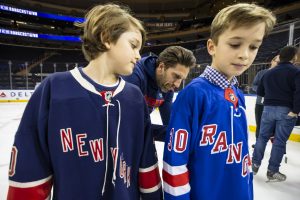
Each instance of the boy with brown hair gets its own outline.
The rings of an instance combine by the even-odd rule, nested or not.
[[[80,25],[83,29],[82,46],[85,57],[89,62],[85,68],[75,68],[70,71],[54,74],[46,78],[36,90],[30,100],[26,108],[17,133],[12,151],[9,175],[9,185],[8,199],[33,199],[37,200],[50,198],[52,185],[53,187],[53,199],[93,199],[114,200],[125,199],[129,200],[150,199],[162,199],[162,194],[156,154],[150,130],[150,121],[143,95],[134,85],[125,82],[120,76],[131,74],[135,64],[140,58],[139,52],[145,41],[145,31],[140,21],[133,17],[127,9],[114,4],[97,5],[86,14],[86,21]]]
[[[183,90],[179,94],[172,108],[172,112],[165,144],[163,174],[165,199],[186,199],[217,200],[224,199],[247,200],[253,199],[253,188],[250,156],[248,150],[248,135],[245,108],[245,102],[243,94],[237,87],[237,79],[234,77],[240,75],[250,67],[264,38],[272,29],[276,20],[271,12],[254,4],[241,3],[229,6],[221,10],[214,19],[211,26],[211,36],[207,43],[207,49],[212,58],[211,66],[207,67],[201,76],[195,79]]]

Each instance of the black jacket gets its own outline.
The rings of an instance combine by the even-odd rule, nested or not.
[[[292,112],[296,113],[300,113],[300,70],[291,63],[289,62],[280,62],[279,65],[269,70],[265,73],[259,86],[258,85],[257,94],[264,97],[264,105],[269,106],[285,106],[290,108]]]

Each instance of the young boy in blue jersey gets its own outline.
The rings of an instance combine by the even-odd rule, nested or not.
[[[83,28],[82,47],[85,57],[89,62],[85,68],[75,68],[70,71],[54,74],[46,78],[36,90],[28,103],[16,134],[12,151],[9,175],[9,189],[7,199],[18,199],[29,200],[50,199],[51,190],[53,186],[53,199],[69,200],[74,199],[132,200],[149,199],[162,199],[161,185],[158,170],[156,154],[150,129],[150,122],[144,97],[137,87],[124,81],[119,75],[131,75],[135,64],[140,58],[139,52],[145,41],[145,31],[140,21],[133,17],[127,9],[114,4],[97,5],[89,11],[84,22],[78,25]]]
[[[165,144],[163,169],[164,191],[164,199],[185,199],[218,200],[222,199],[239,200],[253,200],[253,190],[251,166],[251,162],[248,150],[248,144],[247,127],[244,96],[237,86],[237,79],[234,77],[240,75],[250,67],[264,38],[272,29],[276,20],[270,11],[254,4],[243,3],[226,7],[216,15],[211,25],[211,35],[207,43],[207,49],[212,58],[212,63],[205,70],[201,76],[195,79],[185,88],[179,94],[172,108],[171,117]]]

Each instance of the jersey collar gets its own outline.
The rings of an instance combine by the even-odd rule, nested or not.
[[[234,78],[230,81],[228,80],[226,76],[210,66],[207,66],[205,70],[200,76],[201,77],[203,77],[213,84],[218,86],[222,88],[222,89],[231,88],[235,85],[239,84],[238,83],[238,81],[236,77],[232,77]]]

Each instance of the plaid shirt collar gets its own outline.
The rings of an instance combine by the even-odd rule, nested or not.
[[[200,76],[201,77],[203,77],[212,83],[222,88],[223,89],[229,88],[233,87],[233,86],[238,84],[238,81],[236,77],[232,77],[234,78],[230,81],[228,81],[227,77],[216,70],[210,66],[207,66],[205,70]]]

